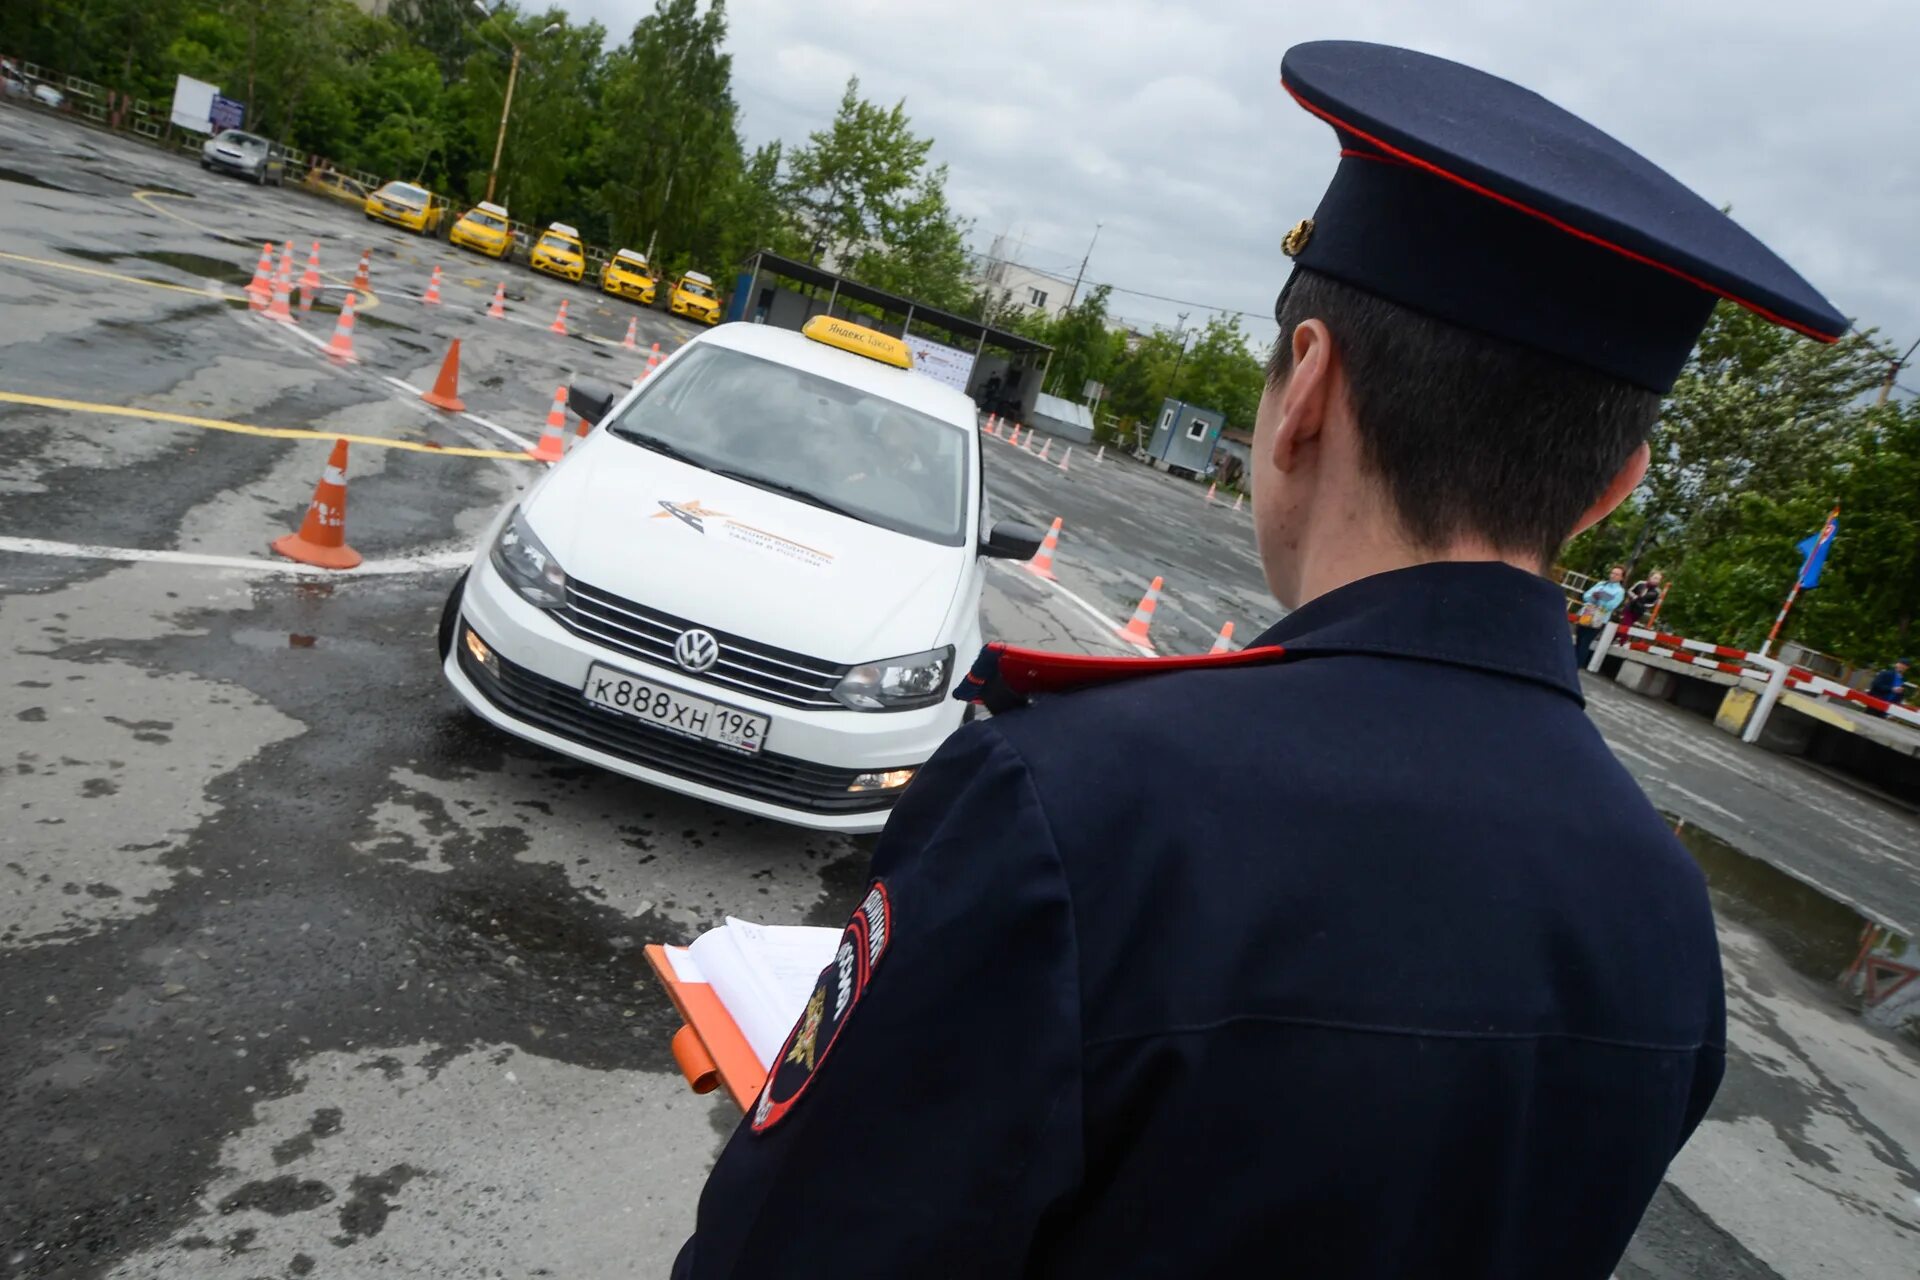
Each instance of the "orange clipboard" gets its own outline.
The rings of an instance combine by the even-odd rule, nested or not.
[[[646,944],[644,954],[685,1024],[672,1037],[671,1046],[674,1058],[694,1092],[706,1094],[723,1084],[743,1113],[753,1104],[766,1080],[766,1071],[732,1018],[708,984],[680,980],[663,944]]]

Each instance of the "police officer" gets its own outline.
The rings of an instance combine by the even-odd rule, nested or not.
[[[1559,589],[1541,576],[1569,535],[1605,517],[1641,480],[1658,406],[1720,298],[1825,341],[1847,322],[1797,274],[1717,210],[1622,144],[1520,87],[1448,61],[1377,45],[1316,42],[1287,53],[1283,86],[1337,133],[1343,158],[1318,209],[1285,237],[1295,267],[1277,306],[1280,333],[1251,451],[1256,532],[1271,590],[1292,612],[1241,654],[1130,663],[989,650],[962,690],[999,711],[957,733],[909,787],[876,848],[871,883],[759,1099],[717,1160],[678,1277],[1608,1277],[1667,1166],[1705,1112],[1723,1072],[1724,995],[1703,879],[1585,716]]]

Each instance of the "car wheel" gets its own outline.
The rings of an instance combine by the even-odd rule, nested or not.
[[[210,162],[203,158],[198,162],[201,168],[206,171],[211,171],[212,167]]]
[[[438,625],[437,640],[439,657],[443,663],[452,650],[460,615],[460,605],[470,570],[463,570],[451,588]]]

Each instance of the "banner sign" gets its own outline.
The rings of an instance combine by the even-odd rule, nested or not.
[[[211,104],[209,119],[213,132],[228,129],[238,129],[243,126],[245,114],[245,103],[227,98],[216,93]]]
[[[915,370],[966,393],[974,365],[973,353],[932,342],[918,336],[908,335],[902,339],[913,355]]]
[[[216,86],[181,74],[177,78],[170,116],[171,123],[194,132],[209,133],[213,131],[210,116],[213,102],[218,92]]]

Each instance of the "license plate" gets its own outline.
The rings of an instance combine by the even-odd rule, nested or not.
[[[592,704],[645,721],[667,731],[712,742],[746,754],[756,754],[762,747],[770,721],[768,717],[746,712],[672,690],[599,663],[591,665],[582,694]]]

